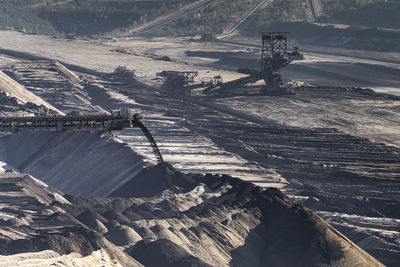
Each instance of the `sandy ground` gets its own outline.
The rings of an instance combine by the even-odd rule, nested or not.
[[[17,254],[9,256],[0,256],[0,266],[4,267],[23,266],[57,266],[64,267],[80,266],[82,267],[100,266],[110,267],[108,266],[122,267],[122,265],[117,262],[114,262],[107,253],[103,250],[95,251],[90,255],[84,257],[78,253],[73,253],[66,255],[62,255],[50,250],[32,253],[25,253]]]
[[[0,253],[0,266],[142,266],[138,261],[147,266],[237,266],[275,265],[275,261],[290,266],[300,261],[311,266],[318,266],[325,262],[331,262],[335,266],[359,265],[382,266],[381,264],[306,208],[296,205],[276,189],[261,190],[253,185],[236,179],[211,175],[194,177],[177,173],[169,169],[171,176],[178,182],[186,182],[185,193],[172,196],[170,192],[165,191],[146,198],[95,198],[89,199],[68,195],[63,196],[58,192],[37,179],[20,173],[0,173],[0,182],[2,190],[0,194],[0,204],[8,203],[7,209],[2,209],[2,221],[8,225],[0,225]],[[163,168],[159,165],[149,170],[153,179],[162,179],[159,173]],[[195,186],[200,178],[206,183]],[[174,201],[178,204],[179,210],[174,209]],[[151,183],[149,177],[144,177],[146,183]],[[12,216],[7,218],[3,213]]]
[[[321,94],[314,97],[310,96],[303,92],[297,92],[297,96],[287,97],[279,97],[273,98],[265,96],[236,97],[219,100],[217,103],[249,114],[262,119],[271,120],[296,127],[307,128],[336,128],[349,134],[364,137],[376,142],[381,142],[390,145],[400,147],[400,119],[399,115],[400,105],[399,101],[387,99],[373,100],[366,98],[356,99],[352,97],[347,97],[337,93],[337,97],[328,96],[327,94]]]
[[[129,84],[112,83],[100,77],[84,76],[82,80],[86,78],[91,81],[89,86],[82,86],[79,80],[71,79],[60,71],[53,72],[54,65],[49,61],[34,62],[7,57],[3,57],[2,63],[14,78],[19,81],[30,90],[65,113],[76,111],[84,113],[103,113],[109,110],[124,108],[142,109],[145,117],[145,124],[149,127],[155,138],[165,159],[175,167],[184,172],[213,173],[228,174],[245,179],[249,179],[262,186],[282,187],[287,184],[286,180],[271,169],[253,162],[246,160],[234,153],[225,151],[211,140],[187,128],[185,118],[167,115],[168,110],[158,104],[163,102],[159,93],[150,88],[144,88]],[[100,193],[87,194],[79,191],[80,184],[68,188],[66,183],[60,182],[67,178],[71,170],[57,171],[59,166],[72,164],[59,163],[54,169],[54,173],[47,170],[43,173],[43,166],[53,157],[48,157],[51,153],[43,153],[39,151],[32,150],[31,159],[25,162],[18,160],[14,162],[15,167],[43,178],[50,184],[68,193],[92,195],[105,195],[104,190]],[[138,129],[128,129],[116,133],[121,140],[137,150],[137,152],[144,156],[144,160],[151,164],[155,162],[152,150],[143,134]],[[72,143],[56,141],[51,149],[56,157]],[[155,65],[166,62],[154,60],[152,56],[134,56]],[[103,50],[104,46],[91,43],[83,43],[83,47],[90,50],[93,46]],[[80,59],[80,66],[91,67],[77,55],[75,56]],[[37,143],[41,143],[47,136],[37,136]],[[105,49],[105,58],[109,56],[113,59],[114,55]],[[35,159],[36,153],[44,154],[44,158]],[[125,92],[118,90],[128,90],[134,92],[132,96]],[[148,77],[144,82],[153,83],[152,77]],[[87,173],[85,168],[80,168],[79,174]],[[154,47],[161,47],[162,42],[155,42]],[[172,104],[179,104],[179,100],[171,99]],[[120,172],[122,181],[127,171]],[[124,157],[133,160],[132,165],[141,165],[129,157]],[[83,148],[77,147],[77,156],[81,152]],[[109,173],[100,171],[102,178]],[[74,42],[68,42],[63,45],[76,45]],[[139,44],[145,47],[145,42],[140,40]],[[172,62],[170,68],[180,64]],[[132,169],[128,165],[120,169]],[[75,158],[70,155],[66,160]],[[93,172],[93,177],[100,175]],[[48,38],[51,43],[56,40]],[[115,182],[121,181],[118,177]],[[217,73],[215,69],[210,71]],[[135,97],[140,96],[140,100]]]
[[[124,46],[120,45],[116,46],[112,43],[107,42],[103,43],[99,41],[86,41],[80,40],[66,41],[62,39],[55,39],[50,37],[30,35],[25,35],[15,32],[0,31],[1,38],[0,45],[1,49],[7,49],[26,52],[77,65],[103,72],[111,72],[119,65],[125,66],[129,69],[133,69],[139,78],[151,84],[154,83],[155,74],[164,70],[193,70],[198,71],[200,76],[207,77],[219,74],[223,76],[226,81],[231,80],[241,76],[240,74],[221,70],[213,70],[208,68],[188,66],[187,64],[177,62],[173,63],[159,60],[155,61],[152,56],[148,56],[139,54],[135,51],[136,43],[129,42],[125,44],[130,48],[134,47],[132,52],[128,51],[122,53],[114,50]],[[160,42],[155,41],[155,47],[159,47],[163,44],[165,45],[164,41],[160,40]],[[141,40],[139,40],[138,46],[145,43]],[[151,48],[152,41],[145,46]],[[175,46],[174,41],[170,46]]]
[[[199,77],[212,77],[219,74],[227,81],[240,77],[239,73],[223,70],[233,68],[215,63],[216,59],[208,58],[189,57],[185,55],[185,50],[198,51],[212,51],[229,52],[242,51],[249,52],[249,57],[254,61],[253,66],[259,69],[259,40],[253,39],[241,40],[242,44],[228,43],[192,42],[189,38],[174,39],[170,38],[156,38],[149,40],[138,38],[106,40],[91,41],[77,40],[68,41],[41,36],[29,35],[22,35],[21,33],[1,31],[0,48],[26,52],[50,58],[104,72],[112,72],[116,66],[122,65],[134,70],[140,79],[149,84],[160,84],[160,82],[154,79],[156,73],[165,70],[194,70],[199,72]],[[400,53],[393,53],[375,52],[306,46],[303,51],[306,60],[296,63],[283,72],[285,78],[305,81],[321,85],[341,85],[370,87],[382,91],[397,93],[400,84],[397,71],[400,67]],[[168,56],[176,62],[168,62],[160,60],[153,60],[158,56]]]

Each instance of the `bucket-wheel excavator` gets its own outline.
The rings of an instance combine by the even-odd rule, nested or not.
[[[299,47],[294,47],[293,51],[288,52],[288,45],[287,32],[263,32],[262,37],[261,67],[260,71],[238,79],[220,84],[221,85],[207,88],[206,91],[210,91],[230,89],[243,85],[256,82],[260,80],[264,80],[267,87],[278,87],[281,82],[282,82],[280,72],[281,69],[289,64],[293,61],[298,60],[303,60],[303,56],[299,51]]]

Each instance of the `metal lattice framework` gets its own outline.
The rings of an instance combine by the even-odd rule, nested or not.
[[[123,130],[124,128],[139,127],[149,142],[156,158],[159,163],[163,163],[163,159],[156,143],[149,130],[141,123],[142,114],[138,113],[131,113],[123,114],[119,111],[114,111],[110,114],[96,115],[45,116],[17,117],[0,117],[0,132],[9,132],[13,133],[21,131],[63,131],[67,130],[88,131],[100,131]]]
[[[93,115],[49,116],[14,117],[0,117],[0,131],[2,132],[33,131],[41,131],[45,130],[50,131],[60,131],[72,129],[95,131],[120,130],[129,127],[137,127],[137,124],[141,118],[141,114],[127,114],[113,113],[115,114]]]
[[[264,75],[267,84],[275,84],[280,81],[280,77],[279,70],[290,63],[287,51],[287,32],[263,32],[262,35],[262,42],[261,65],[261,71]]]
[[[164,71],[159,73],[155,75],[166,78],[165,79],[165,84],[167,87],[176,88],[186,88],[193,85],[194,83],[194,78],[198,75],[198,71]]]
[[[269,32],[267,33],[262,33],[262,43],[261,66],[261,71],[264,72],[270,70],[270,69],[277,70],[288,64],[289,62],[287,55],[287,32]]]
[[[256,82],[260,80],[264,80],[267,86],[267,87],[278,88],[281,82],[282,82],[279,70],[295,60],[304,60],[303,56],[299,51],[299,47],[294,47],[293,51],[288,52],[287,48],[288,42],[287,36],[288,32],[263,32],[262,35],[261,72],[256,71],[249,75],[235,80],[223,83],[219,83],[218,86],[222,89],[230,89],[246,84]],[[205,89],[208,93],[218,85],[213,85]]]

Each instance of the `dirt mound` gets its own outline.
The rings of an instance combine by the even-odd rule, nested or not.
[[[106,196],[129,180],[137,175],[142,170],[145,165],[141,156],[136,153],[132,148],[125,144],[117,141],[114,136],[100,133],[78,132],[67,131],[62,133],[48,132],[22,132],[2,138],[7,144],[7,153],[5,161],[10,165],[38,177],[44,182],[53,187],[66,193],[89,197],[98,196],[102,197]]]
[[[119,197],[150,197],[158,194],[172,186],[175,188],[178,188],[182,190],[187,191],[193,188],[196,184],[195,180],[193,175],[185,175],[180,172],[176,171],[172,166],[167,163],[162,163],[152,167],[143,169],[140,173],[117,189],[108,196]]]
[[[76,218],[81,222],[91,229],[102,233],[106,233],[108,230],[100,220],[99,215],[88,209],[82,213],[77,217]]]
[[[153,242],[149,241],[142,241],[137,244],[129,250],[128,254],[137,259],[146,266],[153,267],[161,266],[176,267],[188,267],[192,266],[203,267],[207,267],[211,266],[203,261],[191,255],[186,251],[182,248],[169,240],[165,239],[161,239]],[[154,257],[155,254],[158,257]]]
[[[243,245],[236,248],[231,251],[232,256],[231,265],[240,267],[244,258],[253,263],[251,266],[299,266],[299,262],[303,266],[346,266],[353,265],[366,266],[380,266],[380,263],[373,258],[307,208],[300,204],[294,204],[282,193],[277,189],[272,188],[264,190],[249,183],[234,179],[229,179],[234,187],[226,194],[217,199],[212,199],[188,211],[187,216],[209,216],[211,210],[215,211],[216,206],[223,208],[234,207],[247,210],[247,214],[259,218],[260,223],[250,231]],[[228,227],[234,225],[243,220],[247,221],[248,217],[237,215],[223,222]],[[208,228],[206,233],[213,232],[217,225],[211,223],[202,226]],[[258,257],[251,257],[251,255],[261,255]]]
[[[53,251],[61,255],[66,255],[72,253],[78,253],[77,257],[85,256],[89,255],[98,250],[104,249],[109,256],[116,259],[125,266],[140,266],[140,264],[104,238],[101,233],[84,227],[72,214],[63,209],[72,205],[59,192],[49,187],[40,181],[29,176],[14,172],[15,173],[0,173],[0,205],[3,207],[0,211],[0,255],[12,255],[16,254],[37,252],[46,250]],[[93,214],[86,212],[79,218],[98,218],[98,214]]]
[[[343,266],[354,265],[382,266],[377,261],[303,205],[294,204],[280,191],[272,188],[265,190],[250,183],[227,176],[209,175],[197,176],[175,173],[173,169],[167,169],[174,181],[174,175],[184,180],[175,179],[187,185],[203,183],[213,191],[229,183],[230,189],[219,197],[204,198],[204,201],[182,212],[174,211],[174,198],[168,198],[164,193],[148,198],[135,199],[127,198],[123,202],[117,197],[105,205],[90,203],[93,211],[109,215],[113,213],[124,214],[113,219],[121,218],[120,225],[114,223],[116,230],[107,234],[107,238],[115,244],[120,245],[135,244],[125,251],[145,265],[152,266],[215,266],[300,266]],[[146,173],[161,175],[160,165]],[[130,227],[142,240],[136,243],[131,234]],[[150,180],[151,175],[142,176]],[[157,177],[161,182],[163,177]],[[127,217],[130,223],[125,223]]]
[[[106,212],[101,215],[109,220],[115,220],[121,223],[126,224],[130,222],[130,220],[125,216],[121,213],[117,211],[113,210],[110,210]]]
[[[105,235],[108,240],[115,244],[119,246],[123,246],[133,244],[142,239],[140,235],[134,231],[131,227],[125,226],[117,226],[117,227],[113,229],[110,231]]]
[[[76,252],[84,256],[103,249],[112,257],[116,258],[125,266],[135,266],[140,265],[136,260],[147,266],[353,266],[382,266],[380,263],[303,205],[294,203],[277,189],[272,188],[265,190],[250,183],[229,176],[207,175],[188,175],[176,172],[170,166],[166,171],[172,181],[180,182],[184,190],[190,190],[188,186],[204,184],[211,190],[217,191],[221,187],[229,185],[228,190],[221,194],[208,198],[184,211],[180,211],[176,207],[174,198],[164,193],[148,198],[85,198],[62,195],[39,181],[17,173],[4,173],[5,178],[0,178],[0,204],[6,207],[0,211],[2,221],[0,228],[0,254],[6,255],[47,250],[51,250],[63,255]],[[148,172],[160,175],[160,166],[156,166]],[[109,226],[109,231],[103,235],[104,230],[101,224]],[[200,197],[197,186],[191,191],[197,191],[192,195]]]

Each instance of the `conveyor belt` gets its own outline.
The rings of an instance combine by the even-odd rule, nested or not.
[[[142,115],[137,113],[136,114],[120,115],[110,115],[106,114],[102,115],[85,115],[63,116],[42,116],[20,117],[0,117],[0,131],[7,132],[11,132],[31,130],[49,130],[60,131],[68,129],[89,130],[98,130],[102,131],[113,130],[121,130],[128,127],[136,127]]]
[[[156,143],[150,132],[143,124],[140,120],[143,116],[139,113],[127,114],[116,113],[118,114],[89,115],[55,116],[41,116],[19,117],[0,117],[0,132],[10,132],[12,133],[22,131],[61,131],[73,129],[81,131],[100,131],[123,130],[124,128],[139,127],[148,140],[159,163],[163,163],[163,159]]]

